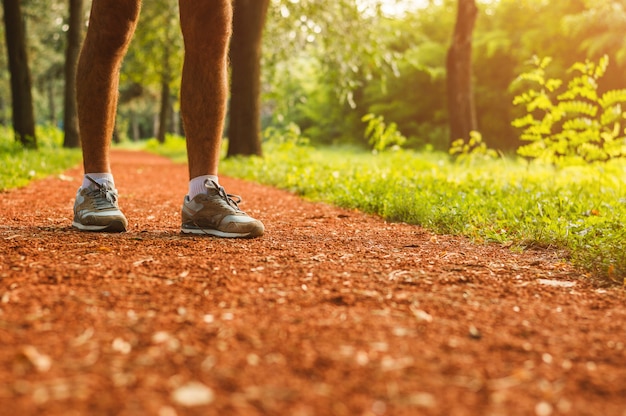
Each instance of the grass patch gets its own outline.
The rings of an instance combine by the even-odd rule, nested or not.
[[[62,147],[63,139],[63,132],[55,127],[38,126],[36,132],[39,146],[38,150],[25,149],[13,139],[13,131],[5,127],[0,127],[0,167],[0,191],[25,186],[32,180],[45,177],[51,174],[55,174],[77,165],[81,160],[81,152],[77,149],[66,149]]]
[[[142,148],[148,151],[168,158],[177,163],[187,163],[187,157],[186,142],[183,138],[171,135],[166,135],[165,143],[160,144],[156,138],[141,142],[136,142],[132,145],[135,149],[137,145],[142,146]]]
[[[248,179],[286,189],[313,200],[318,200],[379,215],[388,220],[422,225],[436,232],[468,236],[477,242],[496,242],[518,249],[540,247],[566,250],[567,259],[579,267],[612,282],[623,284],[626,271],[626,189],[622,178],[626,177],[626,162],[616,161],[600,166],[571,167],[556,169],[547,165],[531,164],[515,159],[486,160],[482,159],[467,160],[463,163],[453,163],[444,153],[400,151],[376,154],[349,147],[314,148],[291,141],[273,141],[264,144],[265,157],[225,159],[220,166],[222,174]],[[148,149],[163,155],[175,154],[178,161],[184,161],[184,140],[169,138],[165,145],[148,144]]]

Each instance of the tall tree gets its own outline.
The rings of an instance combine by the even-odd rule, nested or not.
[[[79,132],[77,114],[76,87],[75,83],[76,75],[76,71],[82,38],[83,16],[83,0],[69,0],[69,26],[67,34],[67,41],[65,67],[65,85],[64,108],[64,133],[65,133],[63,146],[74,148],[80,146]]]
[[[163,36],[165,41],[161,51],[162,55],[160,69],[161,99],[160,104],[158,128],[155,136],[160,143],[164,143],[166,138],[167,133],[172,131],[173,123],[172,117],[173,113],[171,85],[173,83],[174,75],[172,68],[172,44],[177,33],[173,32],[171,28],[176,26],[170,22],[176,21],[177,9],[173,8],[167,8],[161,11],[162,18],[166,20],[165,24],[169,26],[164,31]]]
[[[11,77],[12,111],[13,126],[17,140],[26,147],[37,148],[37,143],[35,133],[35,127],[30,73],[28,61],[26,42],[26,30],[21,8],[20,0],[3,0],[5,33],[9,66]]]
[[[170,85],[172,77],[172,72],[169,65],[170,45],[167,43],[163,45],[163,58],[162,60],[163,64],[161,70],[161,100],[156,137],[159,143],[165,143],[166,135],[170,128],[172,116],[171,95]]]
[[[262,155],[260,135],[260,112],[262,37],[269,4],[269,0],[234,0],[233,35],[230,50],[230,55],[232,71],[228,134],[229,138],[228,156],[241,155]]]
[[[458,139],[468,139],[471,131],[477,129],[476,115],[472,82],[472,36],[478,12],[475,0],[458,0],[457,18],[451,44],[448,50],[446,63],[447,77],[447,91],[451,142]]]

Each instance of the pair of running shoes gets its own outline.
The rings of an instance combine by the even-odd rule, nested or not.
[[[238,204],[242,201],[239,196],[226,193],[223,187],[211,180],[207,180],[204,184],[207,192],[197,195],[192,199],[185,195],[182,207],[182,221],[181,232],[187,234],[206,235],[225,238],[252,238],[261,236],[264,232],[264,225],[259,221],[251,217],[238,208]],[[122,232],[126,231],[128,223],[126,218],[119,208],[118,203],[118,191],[107,182],[101,184],[87,176],[92,183],[89,187],[79,189],[77,193],[74,208],[73,227],[83,231]]]

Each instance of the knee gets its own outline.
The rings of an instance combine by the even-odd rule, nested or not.
[[[139,1],[120,1],[103,0],[99,1],[94,1],[92,11],[87,37],[94,45],[98,50],[98,52],[103,57],[117,56],[123,54],[126,50],[131,40],[139,17],[140,5]]]
[[[180,5],[180,9],[181,29],[183,34],[186,53],[192,53],[197,52],[205,54],[210,54],[225,55],[227,51],[232,29],[232,11],[231,0],[181,0]]]

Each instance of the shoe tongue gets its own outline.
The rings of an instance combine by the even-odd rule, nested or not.
[[[217,188],[207,188],[205,192],[202,194],[208,196],[212,196],[219,195],[219,189]]]
[[[98,191],[102,190],[105,191],[109,191],[114,190],[114,184],[109,181],[104,180],[102,183],[98,182],[98,184],[91,183],[87,188],[90,191]]]
[[[210,198],[220,197],[220,192],[216,189],[207,189],[203,194]]]

